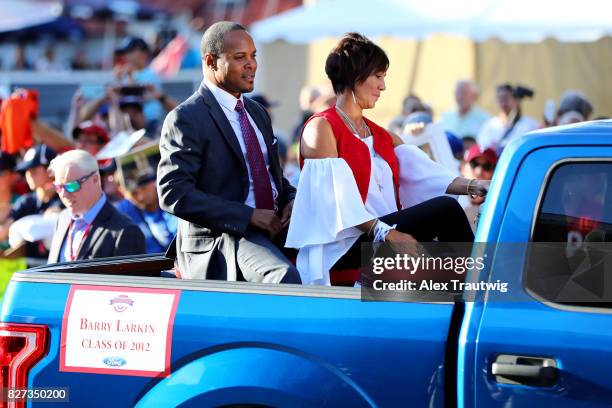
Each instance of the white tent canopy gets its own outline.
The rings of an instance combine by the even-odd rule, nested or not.
[[[46,23],[56,19],[62,14],[62,5],[60,1],[51,1],[15,0],[2,0],[0,14],[0,32],[5,32],[22,29],[28,27]]]
[[[560,2],[556,0],[430,0],[426,2],[419,0],[319,0],[315,4],[302,6],[252,24],[250,31],[256,41],[265,43],[280,40],[296,43],[306,43],[326,37],[337,37],[347,32],[356,31],[370,37],[385,36],[420,38],[439,33],[454,34],[468,37],[480,42],[494,36],[508,42],[538,42],[546,38],[555,38],[559,40],[572,42],[593,41],[612,33],[612,3],[608,0],[585,0],[570,2]]]

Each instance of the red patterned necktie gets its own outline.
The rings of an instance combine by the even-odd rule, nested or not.
[[[262,151],[255,132],[248,119],[246,111],[241,100],[239,99],[235,108],[239,115],[239,121],[246,149],[246,157],[253,182],[256,206],[259,209],[268,209],[273,210],[274,206],[272,188],[268,171],[265,162]]]

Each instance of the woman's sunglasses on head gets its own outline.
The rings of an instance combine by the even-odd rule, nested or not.
[[[58,184],[54,183],[54,187],[57,193],[59,193],[63,190],[69,193],[73,193],[78,192],[81,188],[82,184],[93,175],[98,171],[95,171],[79,179],[62,184]]]

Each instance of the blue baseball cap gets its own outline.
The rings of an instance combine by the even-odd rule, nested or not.
[[[40,166],[48,167],[49,163],[56,157],[56,152],[49,147],[43,144],[39,144],[27,150],[24,156],[22,161],[16,166],[15,170],[19,172],[24,172],[30,169],[35,167]]]
[[[126,53],[130,52],[134,50],[139,50],[144,51],[148,53],[150,52],[150,48],[146,41],[139,37],[129,37],[124,39],[116,50],[117,52],[122,53]]]

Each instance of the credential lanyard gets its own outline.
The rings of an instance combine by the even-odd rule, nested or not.
[[[84,232],[76,251],[77,252],[73,251],[73,235],[76,233],[73,231],[74,221],[71,221],[68,233],[68,242],[67,244],[69,248],[70,254],[70,261],[74,261],[78,255],[83,244],[93,224],[88,224]]]

